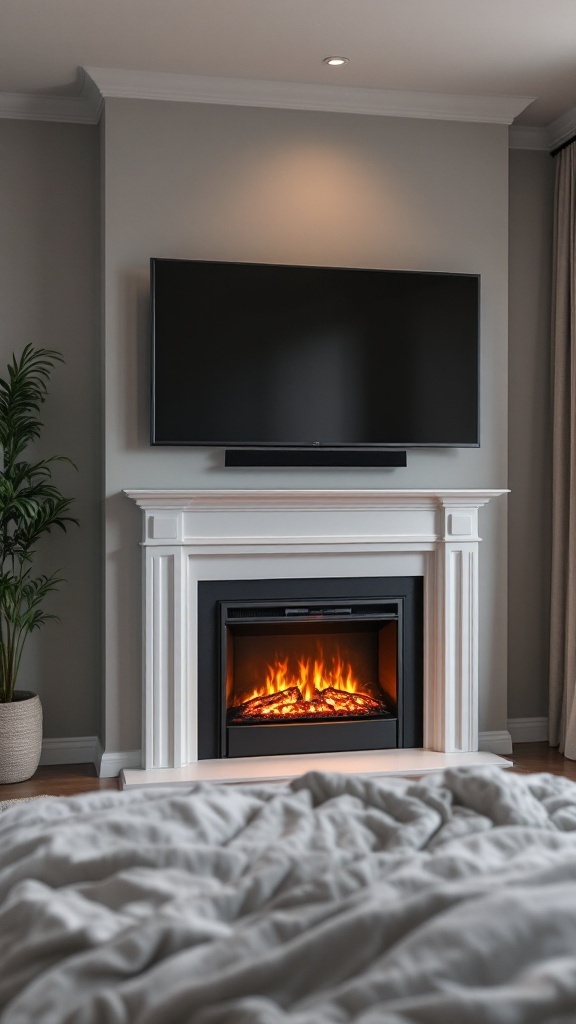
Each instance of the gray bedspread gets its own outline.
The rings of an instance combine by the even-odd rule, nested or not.
[[[446,771],[425,781],[371,779],[311,773],[288,785],[198,786],[189,790],[148,789],[122,793],[105,791],[71,799],[44,799],[0,813],[0,1019],[3,1024],[181,1024],[477,1024],[567,1024],[576,1022],[576,784],[548,775],[519,776],[494,768]]]

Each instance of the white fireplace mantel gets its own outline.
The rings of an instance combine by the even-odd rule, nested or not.
[[[478,510],[490,500],[507,492],[501,490],[128,490],[124,492],[143,510],[144,594],[144,772],[179,769],[197,762],[197,585],[200,580],[299,578],[350,576],[424,576],[424,750],[452,754],[478,751]],[[218,778],[226,768],[220,764]]]

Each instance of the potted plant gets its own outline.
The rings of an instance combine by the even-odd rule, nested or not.
[[[6,379],[0,378],[0,621],[0,783],[24,781],[34,773],[39,763],[42,739],[42,711],[39,697],[30,691],[16,689],[23,648],[28,635],[56,616],[43,609],[45,598],[64,581],[58,572],[35,575],[33,566],[38,540],[57,526],[66,532],[68,524],[78,521],[68,514],[73,500],[65,497],[52,482],[52,465],[57,462],[71,462],[65,456],[26,461],[27,448],[40,437],[42,425],[38,415],[46,397],[50,375],[55,363],[64,359],[60,353],[50,349],[36,348],[28,344],[18,359],[14,354],[8,366]]]

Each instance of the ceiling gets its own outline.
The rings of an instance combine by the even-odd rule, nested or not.
[[[112,68],[135,71],[269,80],[370,89],[412,91],[488,97],[507,96],[535,97],[514,123],[538,128],[550,124],[576,105],[576,0],[0,0],[0,93],[69,95],[78,91],[78,67]],[[328,68],[321,59],[332,54],[346,55],[350,63],[341,68]]]

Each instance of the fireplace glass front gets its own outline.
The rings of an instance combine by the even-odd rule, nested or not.
[[[399,602],[360,603],[309,602],[306,606],[294,603],[278,606],[274,604],[244,605],[223,603],[220,607],[226,692],[223,744],[229,756],[322,751],[396,746],[398,686],[397,682]]]
[[[422,579],[409,577],[400,579],[239,581],[204,582],[199,585],[199,729],[201,757],[232,757],[376,749],[421,745],[422,715]]]

